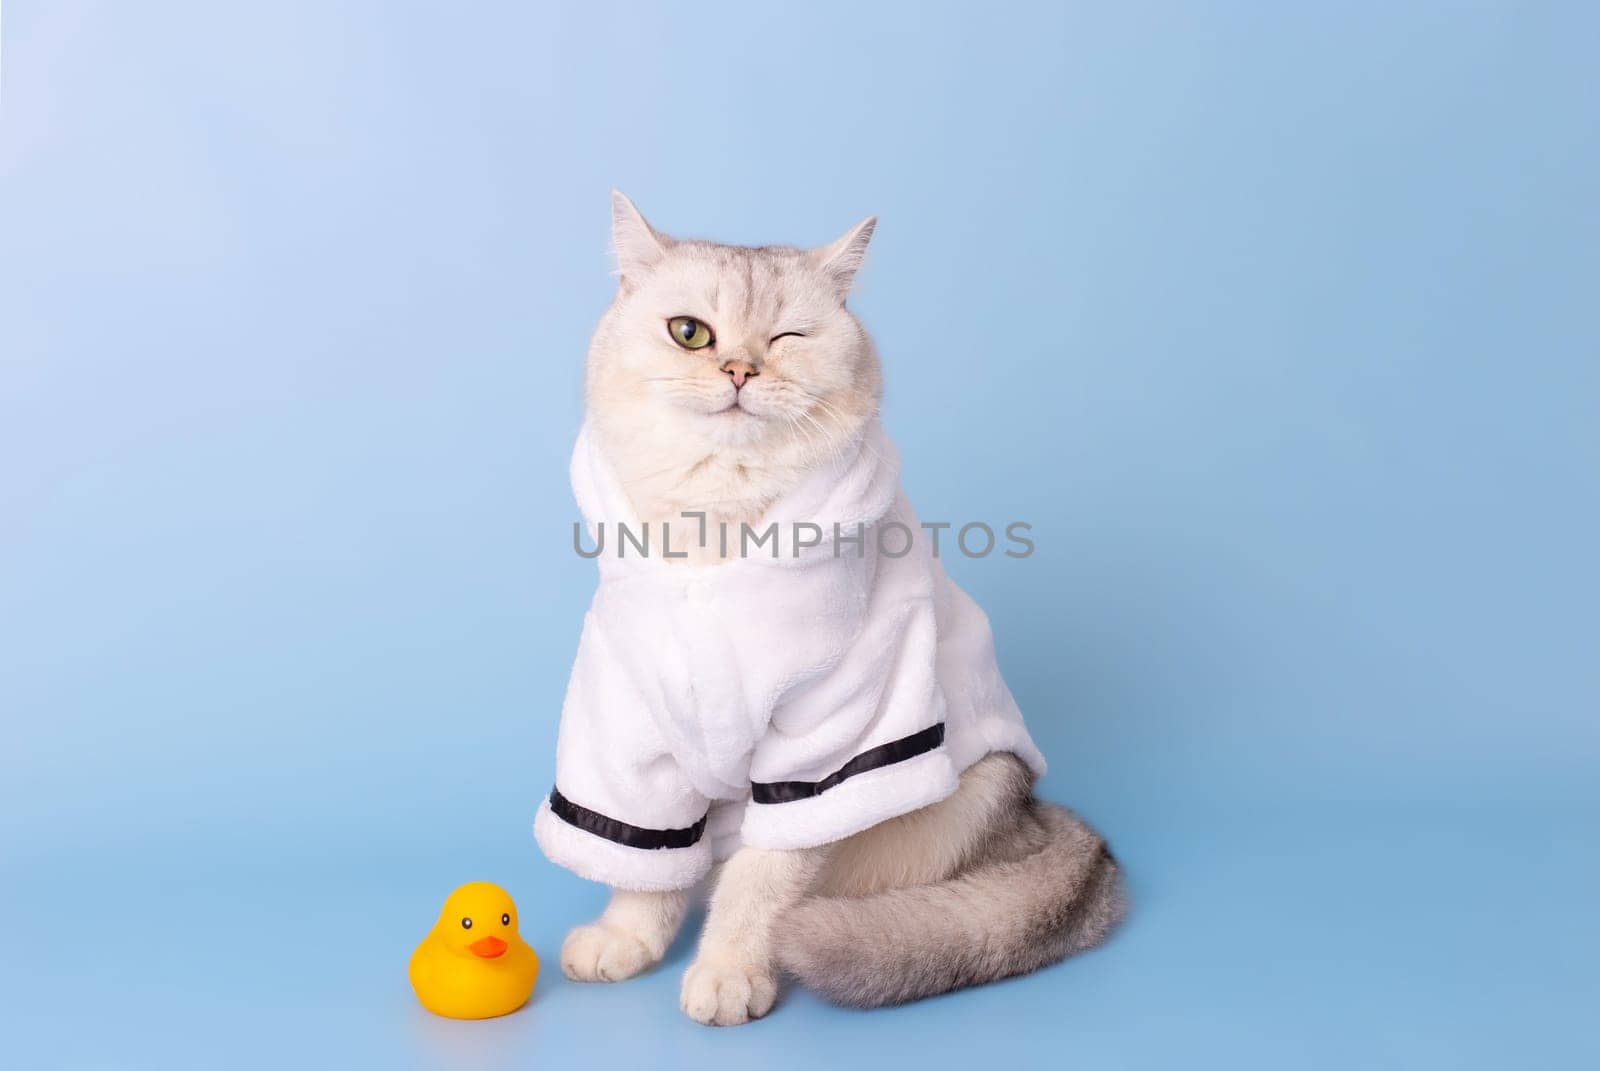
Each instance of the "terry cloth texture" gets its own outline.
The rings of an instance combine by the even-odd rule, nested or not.
[[[753,527],[758,535],[776,522],[777,534],[738,560],[703,567],[665,560],[658,532],[652,532],[649,558],[620,545],[618,524],[642,528],[588,428],[579,434],[570,474],[592,540],[605,530],[599,585],[584,623],[562,713],[555,788],[538,812],[534,830],[547,857],[585,877],[624,889],[686,888],[741,845],[790,850],[829,843],[949,796],[961,771],[992,751],[1013,751],[1040,775],[1045,765],[997,668],[988,619],[946,575],[899,486],[898,456],[876,421],[851,449],[816,470]],[[695,520],[671,525],[672,547],[680,550],[700,534]]]

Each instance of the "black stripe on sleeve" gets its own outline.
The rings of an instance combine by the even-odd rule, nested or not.
[[[784,803],[815,797],[855,775],[901,762],[938,748],[944,742],[945,726],[940,723],[908,736],[870,749],[852,759],[834,773],[816,782],[792,781],[752,784],[752,801],[763,804]]]
[[[630,847],[645,849],[687,848],[699,841],[707,825],[707,816],[703,817],[690,827],[678,829],[651,829],[638,827],[606,816],[574,803],[553,787],[549,799],[551,810],[556,816],[569,824],[599,837]]]

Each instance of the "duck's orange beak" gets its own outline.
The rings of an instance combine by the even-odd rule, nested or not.
[[[504,954],[508,947],[506,942],[498,937],[487,936],[466,946],[476,957],[488,959],[496,958]]]

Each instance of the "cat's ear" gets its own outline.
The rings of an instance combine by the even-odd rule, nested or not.
[[[617,263],[617,272],[625,286],[632,284],[662,257],[670,241],[652,228],[629,198],[614,188],[611,195],[612,207],[612,243]]]
[[[877,221],[875,216],[863,220],[844,235],[829,245],[813,250],[811,255],[815,261],[833,280],[841,298],[848,294],[855,276],[863,261]]]

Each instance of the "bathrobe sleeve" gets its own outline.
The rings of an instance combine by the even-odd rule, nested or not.
[[[689,784],[648,712],[652,698],[616,656],[596,613],[586,617],[562,712],[557,749],[556,784],[535,818],[535,836],[548,858],[586,878],[619,888],[643,891],[687,888],[704,876],[713,863],[705,832],[708,801]]]
[[[745,846],[773,849],[799,849],[827,844],[948,797],[956,789],[959,775],[945,749],[945,703],[936,672],[937,632],[931,568],[924,546],[902,559],[879,556],[868,571],[870,593],[842,659],[826,673],[793,689],[779,704],[751,759],[751,794],[740,835]]]

